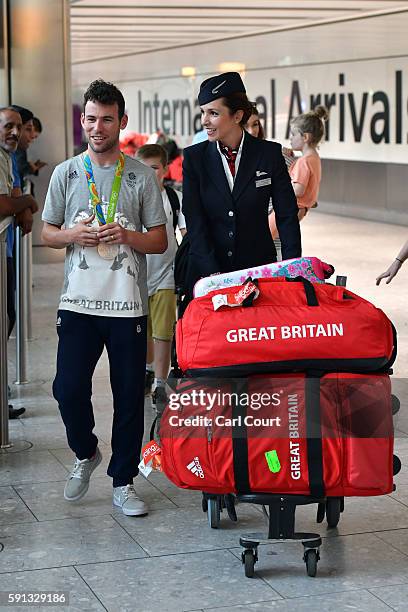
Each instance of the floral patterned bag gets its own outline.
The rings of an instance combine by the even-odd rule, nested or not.
[[[283,276],[292,278],[301,276],[313,283],[324,283],[334,272],[334,267],[326,263],[315,257],[301,257],[282,261],[242,270],[234,271],[227,273],[214,275],[200,279],[194,286],[194,297],[200,297],[205,295],[214,290],[232,286],[242,285],[250,276],[253,279],[275,277],[279,277]]]

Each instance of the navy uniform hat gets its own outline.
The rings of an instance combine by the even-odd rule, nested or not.
[[[33,119],[34,115],[33,114],[29,109],[22,107],[18,105],[12,105],[12,107],[15,111],[19,113],[21,117],[23,125],[32,119]]]
[[[201,83],[200,90],[198,96],[198,101],[201,106],[220,98],[228,96],[235,93],[246,93],[246,89],[239,73],[237,72],[227,72],[207,79]]]

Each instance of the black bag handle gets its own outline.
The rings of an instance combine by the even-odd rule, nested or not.
[[[305,400],[307,459],[309,478],[309,483],[311,496],[318,499],[324,497],[325,493],[323,463],[322,433],[321,420],[321,405],[320,398],[321,392],[320,385],[323,372],[310,370],[306,372],[305,385]]]
[[[155,428],[157,420],[157,416],[156,416],[153,421],[150,430],[150,434],[149,441],[151,441],[155,438],[154,437]]]
[[[308,306],[319,306],[319,304],[314,286],[310,281],[301,276],[291,278],[289,277],[285,277],[286,282],[298,282],[302,283],[305,291],[306,297],[307,302]]]
[[[319,304],[314,286],[310,281],[301,276],[290,278],[292,277],[284,277],[286,282],[298,282],[302,283],[304,288],[308,307],[309,306],[319,306]],[[255,297],[253,293],[247,297],[242,304],[243,307],[247,307],[252,306]],[[241,284],[244,285],[249,282],[253,283],[259,287],[258,279],[253,279],[249,277]]]

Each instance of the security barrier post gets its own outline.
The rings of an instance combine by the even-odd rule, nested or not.
[[[16,230],[16,384],[19,385],[28,383],[27,376],[27,276],[28,246],[27,236],[23,237],[21,229],[17,227]]]
[[[8,362],[7,359],[7,260],[6,240],[7,228],[12,221],[12,217],[8,217],[0,221],[0,448],[6,448],[10,446],[9,441],[8,402],[7,369]]]

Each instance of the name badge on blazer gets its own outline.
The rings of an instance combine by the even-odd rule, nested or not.
[[[267,178],[259,179],[255,181],[255,184],[256,188],[257,188],[269,185],[271,184],[271,178],[269,177]]]

